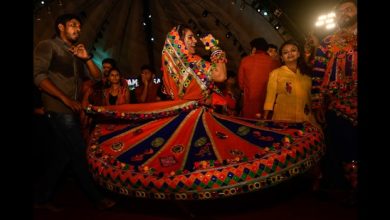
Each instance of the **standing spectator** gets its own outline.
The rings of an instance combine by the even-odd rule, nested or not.
[[[268,44],[264,38],[256,38],[250,42],[253,54],[245,57],[242,60],[239,67],[238,78],[239,85],[241,90],[243,90],[243,101],[242,116],[249,118],[257,118],[261,117],[263,113],[263,109],[266,93],[266,89],[269,76],[270,72],[279,66],[278,62],[274,60],[266,53],[268,46]]]
[[[358,168],[357,153],[357,126],[358,122],[357,99],[358,80],[357,39],[357,9],[355,0],[343,0],[336,5],[336,16],[339,29],[333,34],[324,38],[316,52],[313,70],[313,107],[318,121],[327,125],[325,130],[328,143],[327,154],[324,161],[327,163],[324,170],[325,180],[332,180],[334,184],[345,177],[350,188],[350,195],[347,201],[353,204],[356,202],[356,196]]]
[[[82,108],[79,98],[81,86],[81,79],[85,75],[84,68],[85,64],[90,75],[96,79],[100,78],[100,71],[93,61],[91,56],[82,44],[77,43],[80,36],[81,28],[81,20],[77,15],[71,14],[65,14],[58,17],[55,22],[56,37],[52,39],[41,41],[34,50],[34,82],[42,91],[42,99],[45,112],[47,118],[54,136],[55,142],[51,143],[50,154],[50,162],[42,179],[35,190],[34,205],[35,208],[43,208],[55,211],[59,211],[58,207],[54,206],[52,203],[54,189],[61,176],[65,169],[66,165],[70,163],[72,169],[79,180],[82,188],[99,209],[105,209],[114,206],[115,202],[103,196],[98,190],[88,170],[86,158],[86,147],[81,134],[81,129],[79,121],[79,114]]]
[[[278,47],[276,45],[272,44],[268,44],[267,54],[268,52],[268,54],[271,58],[279,63],[279,67],[281,63],[280,62],[280,57],[278,51]]]
[[[298,43],[292,40],[284,42],[280,49],[280,55],[282,60],[283,66],[272,71],[270,75],[267,87],[267,94],[264,106],[264,119],[268,119],[269,112],[273,110],[272,120],[285,120],[298,122],[309,121],[315,124],[315,120],[311,112],[311,89],[312,83],[310,75],[310,70],[307,68]]]

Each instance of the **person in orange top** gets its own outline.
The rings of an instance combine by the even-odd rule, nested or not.
[[[130,92],[128,86],[124,86],[122,83],[122,77],[118,68],[115,67],[110,70],[107,78],[109,87],[103,90],[104,97],[103,101],[103,105],[117,105],[126,104],[130,103]]]
[[[153,82],[154,76],[154,72],[152,67],[148,65],[143,65],[141,68],[141,72],[138,81],[140,85],[135,89],[136,98],[138,103],[153,102],[154,102],[162,100],[161,93],[161,84],[156,84]]]
[[[252,55],[243,58],[239,66],[238,79],[240,89],[243,90],[243,107],[241,113],[243,117],[252,118],[259,118],[263,113],[263,107],[265,99],[266,93],[267,84],[270,72],[280,66],[279,65],[278,62],[272,59],[267,53],[268,44],[264,38],[256,38],[250,42],[252,50]]]

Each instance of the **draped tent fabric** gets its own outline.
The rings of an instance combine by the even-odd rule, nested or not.
[[[58,6],[58,1],[46,1],[47,5],[34,11],[35,18],[39,17],[40,21],[34,20],[34,46],[41,40],[54,36],[54,22],[56,17],[63,13],[80,13],[83,18],[83,24],[80,42],[85,44],[89,51],[95,55],[94,59],[99,66],[103,58],[112,57],[118,61],[118,66],[126,77],[135,77],[143,64],[153,63],[158,75],[161,67],[161,53],[165,37],[170,28],[178,24],[189,24],[190,18],[195,28],[194,32],[212,33],[220,42],[221,48],[226,51],[228,60],[227,68],[236,72],[243,52],[250,53],[249,43],[253,38],[261,36],[271,43],[279,45],[284,41],[281,36],[266,19],[249,6],[241,11],[237,5],[233,5],[227,0],[215,0],[211,1],[197,0],[97,0],[62,0],[62,6]],[[147,3],[151,17],[151,33],[154,38],[154,42],[149,42],[143,24],[145,20],[144,11]],[[208,55],[199,41],[197,49],[200,55]],[[232,34],[231,38],[226,38],[226,34],[229,30]],[[208,10],[208,16],[201,16],[204,10]],[[148,43],[152,43],[152,52],[148,48]],[[47,7],[51,7],[51,13],[47,14]],[[152,61],[148,56],[152,53]]]

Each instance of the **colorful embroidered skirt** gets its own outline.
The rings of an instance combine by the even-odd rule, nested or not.
[[[226,116],[215,113],[212,109],[192,103],[172,111],[149,112],[131,114],[94,107],[89,111],[103,115],[111,115],[126,120],[113,123],[102,122],[97,124],[89,140],[88,151],[88,160],[94,179],[101,185],[110,190],[124,195],[152,199],[195,200],[222,198],[260,190],[280,183],[306,171],[318,162],[324,151],[323,136],[321,130],[307,122],[297,123],[274,121],[251,120]]]

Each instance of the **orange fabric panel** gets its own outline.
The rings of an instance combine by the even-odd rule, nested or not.
[[[273,69],[277,68],[279,64],[274,60],[267,54],[264,52],[260,51],[255,54],[243,58],[240,64],[238,76],[239,86],[244,92],[243,101],[242,116],[248,118],[256,118],[257,113],[263,114],[263,109],[266,93],[267,84],[269,76],[269,74]]]

